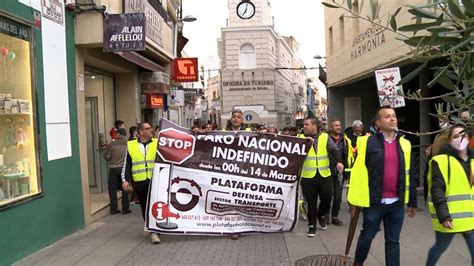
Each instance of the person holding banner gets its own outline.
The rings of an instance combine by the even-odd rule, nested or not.
[[[313,117],[305,118],[303,125],[304,136],[312,139],[313,143],[304,162],[301,174],[301,184],[304,197],[308,205],[308,219],[309,229],[307,235],[309,237],[314,237],[316,234],[316,220],[318,220],[322,231],[327,229],[328,217],[331,205],[332,195],[332,183],[330,167],[330,158],[337,162],[336,167],[338,171],[343,171],[344,167],[340,153],[336,145],[326,132],[318,132],[319,122],[317,118]],[[320,200],[319,210],[317,204],[318,196]]]
[[[243,123],[243,115],[242,111],[238,109],[234,109],[231,113],[231,117],[230,122],[226,128],[227,131],[237,131],[242,130],[251,131],[251,129],[249,128],[245,128],[244,124]]]
[[[237,131],[241,130],[250,131],[252,130],[249,128],[245,128],[244,124],[243,123],[243,114],[241,110],[239,109],[233,109],[231,113],[231,119],[229,120],[226,128],[225,131]],[[238,234],[232,234],[231,237],[232,240],[236,240],[239,239],[240,235]]]
[[[205,125],[204,132],[210,132],[214,131],[213,126],[211,123],[208,123]]]
[[[130,181],[138,196],[143,219],[145,219],[148,193],[150,181],[153,175],[154,164],[157,152],[157,138],[152,138],[153,134],[153,129],[150,124],[146,122],[138,123],[138,138],[127,142],[126,160],[125,160],[121,175],[122,181],[122,187],[124,191],[129,191]],[[161,242],[159,235],[156,233],[151,233],[150,235],[152,243],[156,244]]]
[[[400,266],[400,235],[404,218],[404,205],[408,204],[408,217],[415,217],[417,202],[416,183],[410,167],[411,144],[397,129],[397,117],[394,109],[389,106],[382,106],[376,111],[375,122],[380,131],[370,136],[360,136],[357,141],[358,155],[352,168],[348,194],[348,200],[352,207],[355,214],[359,210],[353,208],[363,208],[363,224],[356,248],[354,265],[358,266],[363,264],[367,257],[373,240],[380,229],[381,222],[383,221],[385,240],[385,266]]]

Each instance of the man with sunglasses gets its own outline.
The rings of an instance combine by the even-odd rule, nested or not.
[[[150,181],[153,176],[154,163],[157,151],[157,139],[153,137],[153,129],[150,124],[146,122],[138,123],[138,138],[127,142],[127,146],[126,159],[122,171],[122,187],[124,191],[129,191],[130,181],[138,197],[143,219],[145,219],[146,211],[146,206]],[[152,244],[156,244],[161,242],[159,235],[155,232],[150,234]]]

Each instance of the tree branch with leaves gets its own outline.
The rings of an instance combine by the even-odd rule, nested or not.
[[[411,52],[405,55],[414,61],[422,64],[401,79],[397,85],[403,85],[416,77],[424,70],[430,68],[434,74],[426,87],[431,88],[438,84],[447,89],[447,93],[432,91],[435,95],[431,97],[422,97],[422,89],[411,92],[398,91],[398,94],[408,99],[420,101],[427,101],[441,98],[443,102],[436,105],[436,116],[444,120],[449,120],[453,123],[466,125],[470,130],[474,128],[473,118],[474,110],[474,80],[473,76],[474,66],[474,0],[427,0],[427,3],[418,5],[407,5],[396,9],[392,14],[388,13],[388,19],[385,25],[377,18],[381,7],[377,1],[369,0],[371,14],[365,17],[352,10],[354,0],[341,0],[321,3],[328,8],[335,8],[342,9],[351,15],[377,25],[396,34],[396,39],[403,42],[410,47]],[[397,17],[403,8],[407,9],[407,12],[413,15],[414,23],[398,27]],[[468,110],[470,114],[470,120],[461,120],[453,110],[461,111]],[[364,4],[364,0],[359,0],[360,10]],[[414,135],[423,135],[418,132]]]

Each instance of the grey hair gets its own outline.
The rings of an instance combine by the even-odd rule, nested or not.
[[[363,122],[360,120],[354,120],[352,124],[352,128],[357,127],[363,127]]]
[[[238,113],[243,114],[241,110],[239,109],[233,109],[231,113],[232,116],[234,113]]]

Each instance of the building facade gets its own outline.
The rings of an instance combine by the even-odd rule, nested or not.
[[[65,11],[63,2],[14,0],[0,1],[0,66],[2,75],[0,81],[0,265],[8,265],[21,258],[32,253],[65,236],[84,227],[83,203],[82,198],[76,96],[74,42],[74,22],[72,14]]]
[[[313,114],[319,119],[322,124],[327,124],[328,120],[327,111],[327,99],[322,96],[321,93],[320,89],[316,82],[311,82],[310,86],[312,87],[313,95]]]
[[[325,8],[327,75],[329,107],[329,119],[336,117],[342,118],[345,127],[350,126],[353,120],[359,119],[363,121],[366,129],[370,127],[374,112],[380,105],[381,100],[377,85],[375,71],[390,68],[398,67],[402,78],[419,65],[408,56],[410,48],[401,41],[397,40],[395,33],[380,26],[355,17],[340,9]],[[417,101],[404,99],[405,105],[396,108],[400,129],[415,132],[428,131],[432,128],[436,128],[437,120],[427,115],[428,111],[436,113],[433,101]],[[412,1],[401,0],[391,1],[378,1],[372,0],[375,6],[380,10],[376,16],[379,23],[386,23],[389,14],[393,14],[400,6],[421,4],[427,2],[422,0]],[[404,91],[415,91],[422,88],[426,97],[431,96],[433,91],[444,90],[438,86],[434,86],[430,90],[425,86],[434,75],[430,70],[422,71],[415,79],[402,86]],[[371,14],[370,4],[362,5],[361,0],[353,2],[352,11],[365,17]],[[414,23],[413,15],[409,14],[404,7],[397,17],[397,26],[401,26]],[[430,137],[417,138],[410,135],[408,137],[416,144],[426,144],[430,142]],[[388,74],[386,78],[392,78]]]
[[[222,112],[221,103],[220,76],[216,74],[216,76],[209,78],[207,81],[205,93],[205,98],[207,101],[207,110],[208,110],[206,120],[217,126],[217,128],[221,128],[226,125],[221,125],[221,120]]]
[[[410,73],[420,65],[409,57],[410,48],[401,41],[396,39],[396,33],[348,14],[341,9],[325,8],[326,46],[329,120],[335,117],[342,118],[344,128],[350,127],[354,119],[362,120],[367,131],[370,127],[375,111],[381,104],[386,105],[387,93],[381,93],[388,82],[392,82],[390,87],[395,88],[393,69],[398,67],[401,78]],[[407,99],[397,96],[396,88],[392,93],[395,101],[404,101],[404,104],[395,104],[398,121],[398,129],[407,132],[430,132],[438,129],[438,119],[434,116],[430,116],[429,113],[437,114],[436,104],[441,103],[441,99],[419,101]],[[412,142],[412,169],[418,169],[417,183],[421,184],[426,165],[426,148],[434,139],[435,134],[418,136],[414,134],[406,134],[406,138]],[[449,91],[438,84],[430,88],[426,85],[434,78],[434,69],[424,69],[416,77],[407,83],[403,84],[403,92],[412,92],[421,90],[423,97],[434,97]],[[371,0],[379,11],[376,17],[380,23],[388,22],[388,15],[393,14],[400,6],[426,4],[424,0],[409,1],[405,0],[387,1],[381,1]],[[398,27],[415,23],[413,15],[408,13],[406,8],[402,8],[396,19]],[[352,11],[366,17],[371,14],[370,5],[363,5],[361,0],[353,2]],[[382,74],[382,82],[377,83],[376,71]],[[430,66],[436,66],[436,61],[431,61]]]
[[[284,37],[275,32],[271,15],[271,2],[266,0],[256,0],[251,2],[255,5],[255,15],[249,19],[242,19],[236,13],[237,5],[242,1],[236,0],[228,0],[229,16],[228,25],[221,30],[221,37],[218,41],[218,51],[221,66],[219,76],[220,93],[218,98],[221,102],[220,111],[220,126],[225,127],[233,109],[240,109],[243,113],[245,124],[249,126],[264,124],[272,125],[280,129],[287,126],[295,125],[295,117],[305,96],[304,90],[306,75],[304,71],[302,62],[299,58],[297,41],[292,37]]]
[[[82,1],[67,1],[67,7],[75,13],[75,29],[74,33],[76,49],[77,104],[80,142],[80,151],[84,208],[84,216],[88,224],[102,215],[97,215],[105,206],[91,201],[91,194],[106,195],[107,189],[107,164],[102,155],[108,143],[112,142],[110,131],[114,126],[115,119],[124,121],[126,130],[132,126],[136,126],[138,122],[147,121],[153,126],[157,126],[161,117],[183,121],[183,108],[174,106],[168,110],[167,99],[171,89],[170,77],[171,63],[177,56],[179,32],[182,28],[182,22],[178,21],[177,12],[180,2],[176,0],[120,0]],[[144,36],[145,44],[139,52],[128,49],[118,51],[106,52],[104,42],[109,42],[109,39],[104,40],[104,30],[112,20],[110,14],[133,14],[144,13],[145,19]],[[123,22],[124,31],[131,31],[128,22]]]

